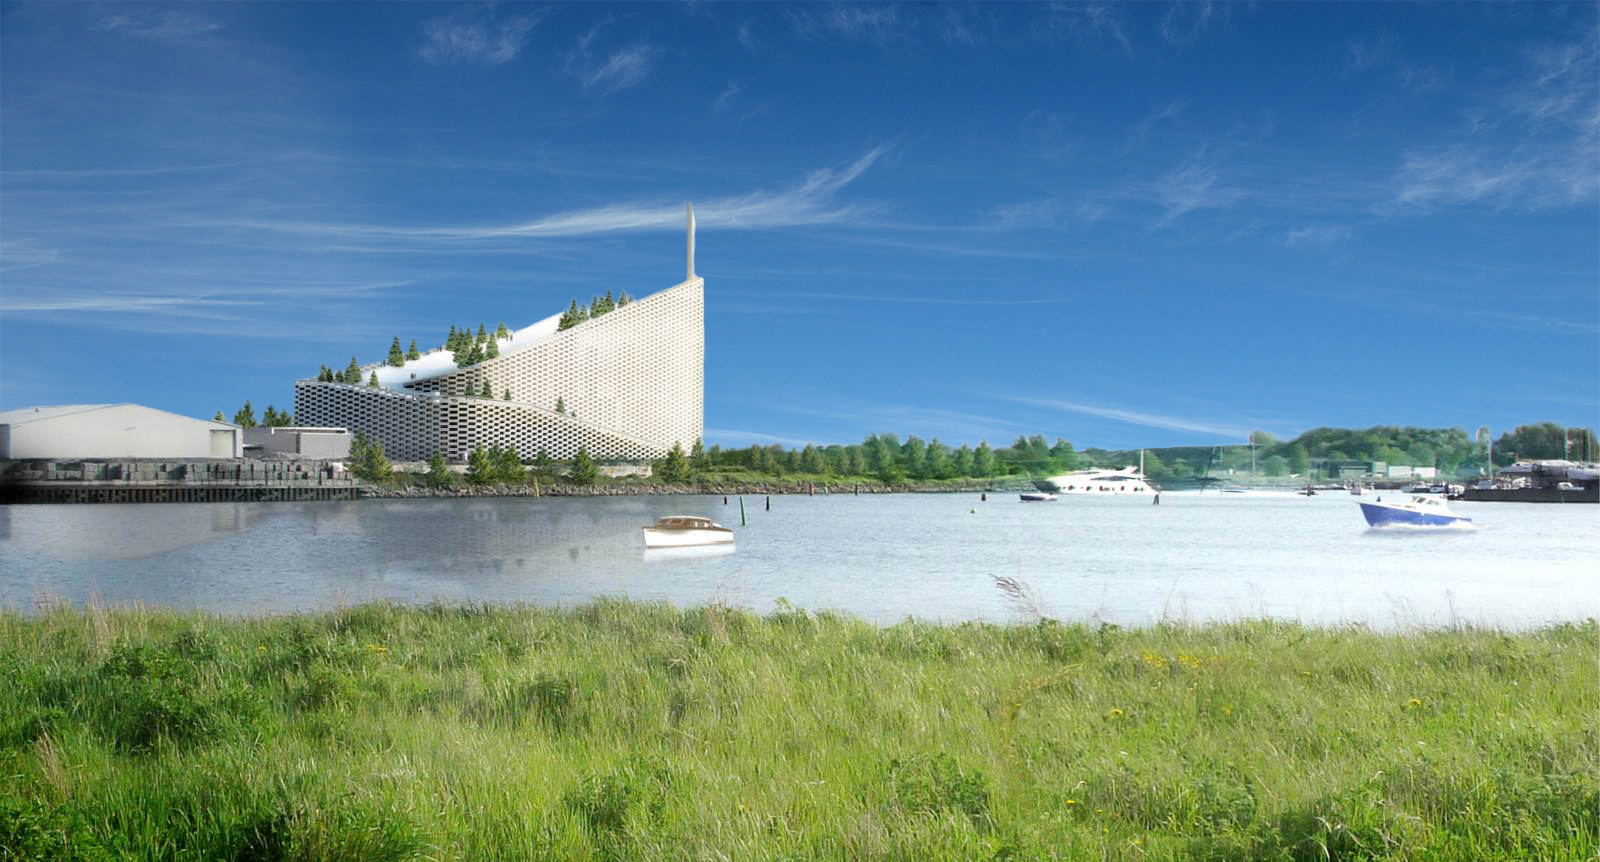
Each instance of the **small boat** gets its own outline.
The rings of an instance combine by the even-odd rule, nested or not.
[[[651,526],[642,528],[646,548],[671,548],[709,545],[732,544],[735,539],[732,530],[704,517],[679,515],[661,517]]]
[[[1371,527],[1456,527],[1471,526],[1471,519],[1456,514],[1450,510],[1445,500],[1439,497],[1412,496],[1408,501],[1394,502],[1384,502],[1379,498],[1373,502],[1358,502],[1367,521]]]
[[[1024,492],[1019,495],[1022,502],[1041,502],[1056,501],[1057,497],[1053,494],[1045,492]]]

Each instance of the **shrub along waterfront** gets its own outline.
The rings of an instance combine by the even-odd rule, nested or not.
[[[1466,629],[1397,634],[1263,622],[1125,629],[1054,623],[876,626],[783,605],[767,617],[716,606],[694,609],[605,601],[575,609],[371,605],[320,615],[237,620],[163,611],[54,610],[0,621],[0,858],[213,860],[810,859],[1582,860],[1597,851],[1597,628],[1593,622],[1514,634]]]

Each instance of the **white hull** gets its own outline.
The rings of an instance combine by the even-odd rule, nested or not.
[[[1049,478],[1035,484],[1055,494],[1098,496],[1129,495],[1153,495],[1156,491],[1145,482],[1141,472],[1133,467],[1121,470],[1084,470]]]
[[[734,541],[733,533],[725,529],[660,529],[649,527],[643,529],[645,545],[649,549],[691,547],[711,545],[731,545]]]

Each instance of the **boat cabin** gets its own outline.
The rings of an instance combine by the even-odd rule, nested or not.
[[[686,530],[693,529],[725,529],[708,518],[693,516],[666,516],[658,519],[654,525],[654,529]]]

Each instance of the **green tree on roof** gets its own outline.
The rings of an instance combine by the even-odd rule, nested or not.
[[[406,360],[416,360],[421,358],[415,339],[411,339],[410,347],[405,356]]]
[[[400,367],[404,365],[405,360],[405,356],[402,350],[398,336],[395,336],[392,343],[387,359],[387,364],[392,367]]]
[[[498,358],[500,354],[498,347],[498,338],[492,338],[488,340],[484,353],[486,359],[491,359]]]
[[[376,389],[380,387],[379,381],[376,374],[375,370],[371,372],[371,373],[367,383],[367,388]]]
[[[344,373],[342,382],[349,384],[359,384],[362,378],[360,374],[360,367],[355,357],[352,358]]]
[[[233,424],[246,428],[252,428],[257,427],[257,421],[250,401],[248,399],[244,404],[242,408],[235,413],[233,419]]]
[[[454,325],[451,325],[448,336],[445,343],[445,348],[453,351],[456,349],[458,341],[458,334]]]
[[[227,422],[222,411],[218,410],[215,415],[213,421],[218,422]]]
[[[488,340],[486,329],[484,324],[481,321],[477,332],[476,340],[481,343]]]
[[[555,413],[564,415],[567,412],[562,398],[558,396],[555,406]]]
[[[503,319],[500,323],[495,335],[496,339],[509,339],[511,335]]]
[[[625,306],[633,301],[624,290],[619,295],[615,305],[619,308]]]

